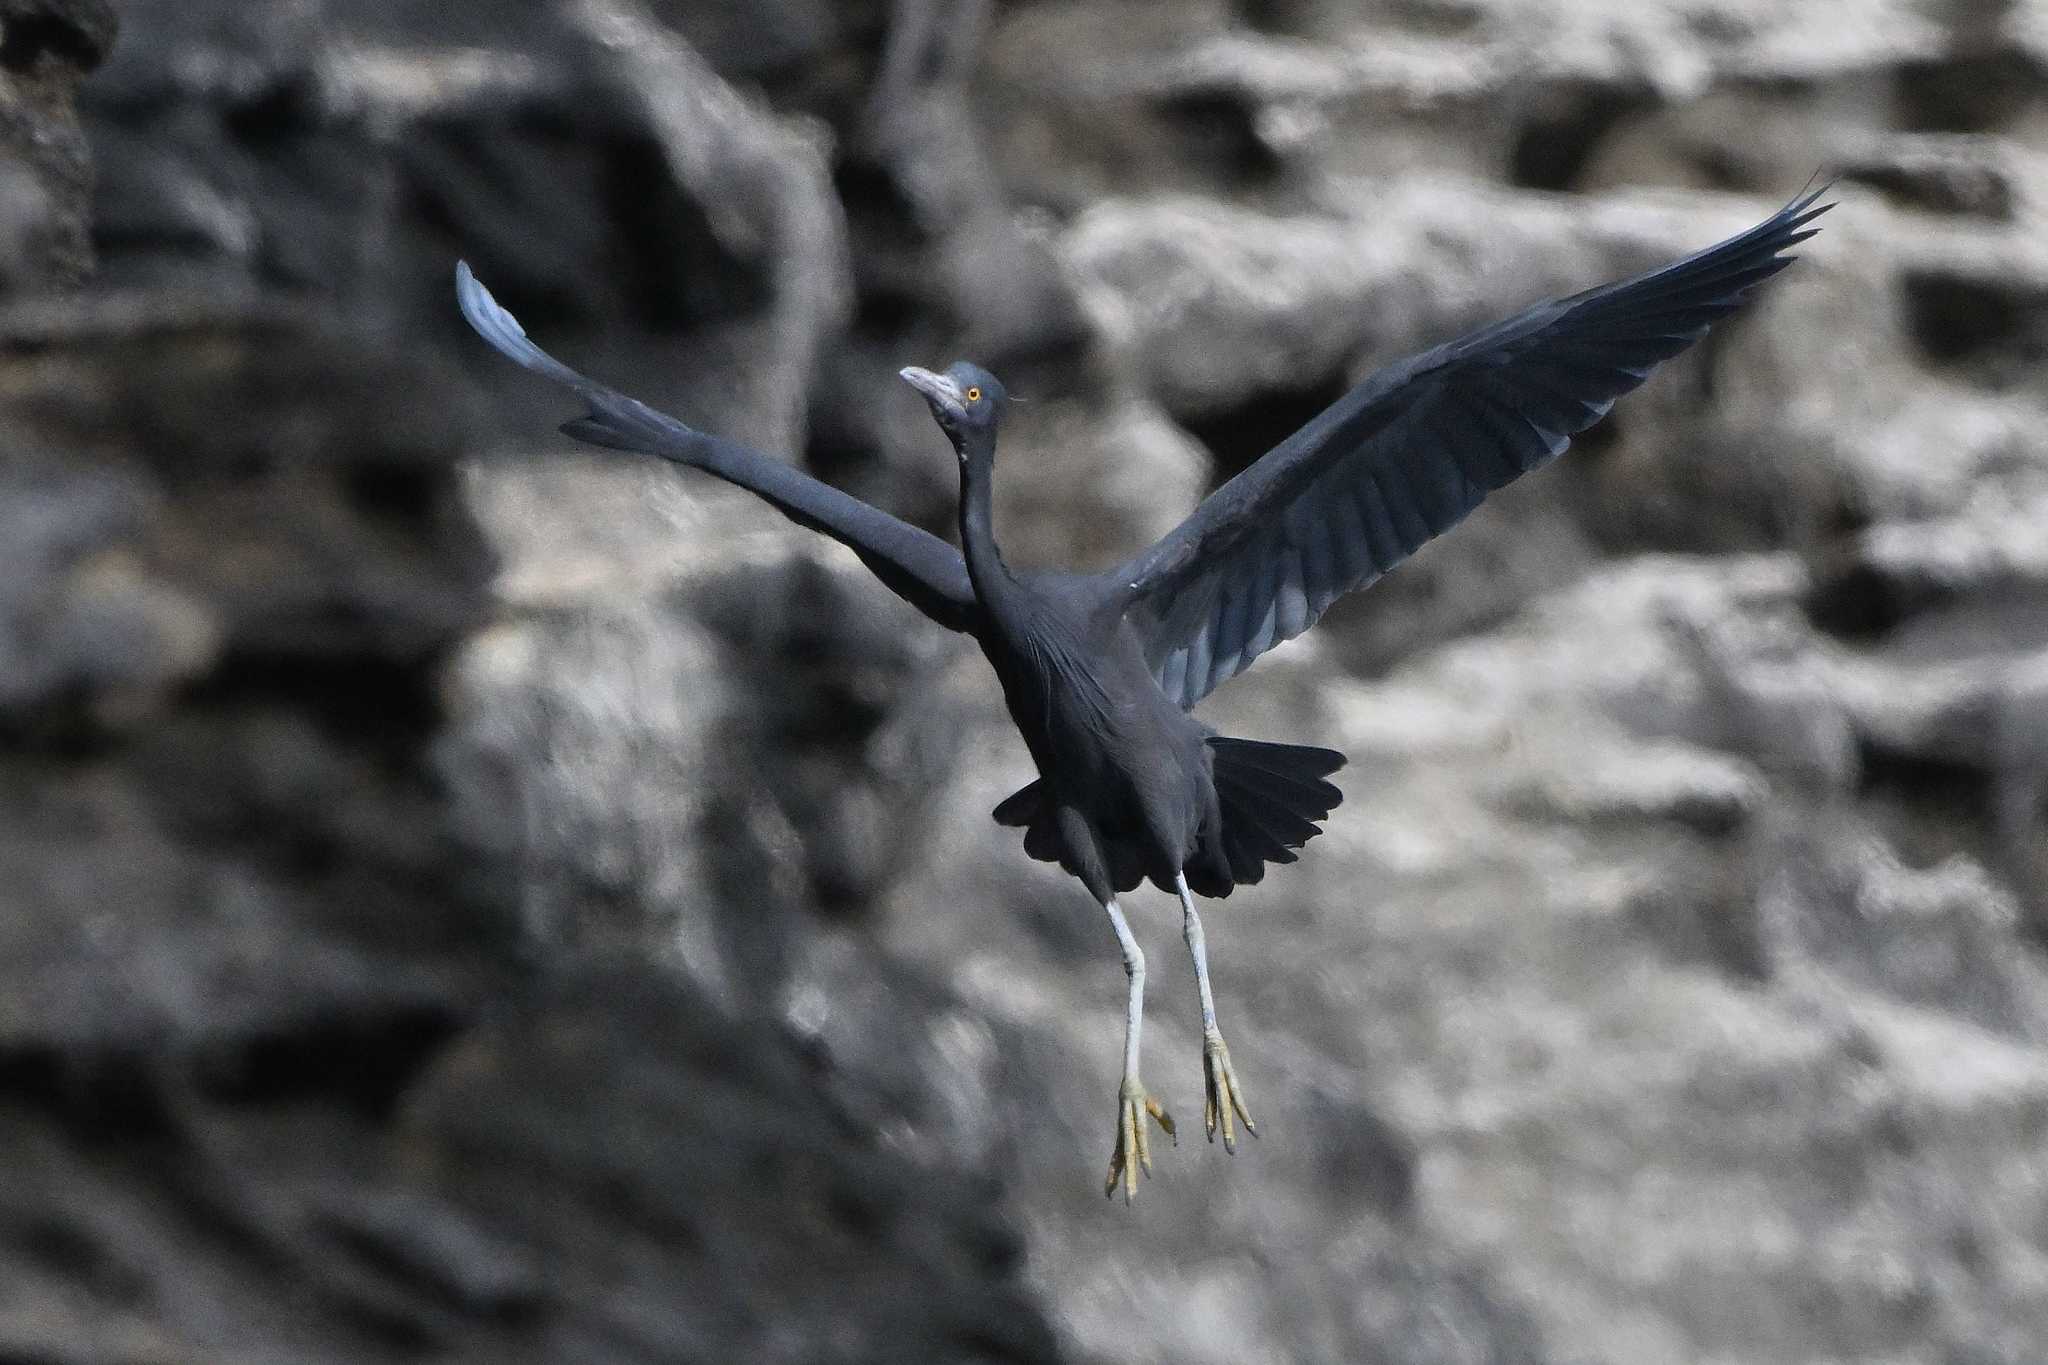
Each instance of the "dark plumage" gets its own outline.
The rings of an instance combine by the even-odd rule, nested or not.
[[[1007,394],[989,372],[961,361],[942,374],[905,369],[959,456],[961,550],[753,450],[704,434],[580,375],[539,350],[462,265],[457,294],[470,325],[507,358],[576,390],[591,410],[563,428],[580,439],[696,467],[757,492],[798,522],[845,542],[888,587],[941,625],[973,635],[990,661],[1040,776],[995,808],[998,822],[1023,828],[1026,853],[1071,871],[1110,913],[1130,975],[1124,1080],[1109,1188],[1150,1164],[1142,1114],[1172,1126],[1136,1077],[1144,964],[1115,898],[1144,878],[1179,893],[1203,1005],[1209,1130],[1250,1121],[1215,1020],[1194,893],[1217,898],[1294,858],[1341,796],[1326,778],[1344,763],[1335,751],[1215,736],[1187,710],[1270,648],[1306,630],[1338,596],[1367,584],[1465,516],[1490,491],[1551,460],[1662,361],[1685,349],[1793,258],[1782,253],[1813,234],[1821,190],[1803,195],[1751,230],[1637,278],[1556,300],[1379,370],[1215,493],[1173,532],[1110,571],[1093,574],[1012,570],[998,550],[991,521],[992,466]]]

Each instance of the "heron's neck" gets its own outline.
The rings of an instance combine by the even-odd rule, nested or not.
[[[985,599],[999,596],[1016,583],[996,544],[992,522],[993,451],[969,449],[962,462],[959,517],[963,551],[969,573],[978,595]]]

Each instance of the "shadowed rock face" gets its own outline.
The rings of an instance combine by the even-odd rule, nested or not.
[[[2044,445],[2048,49],[2027,8],[1701,4],[977,3],[126,4],[101,4],[0,1],[0,1111],[0,1354],[46,1360],[1366,1360],[1416,1363],[2038,1358],[2047,1211],[2035,1169],[2048,1093]],[[1020,561],[1101,563],[1145,540],[1371,366],[1520,305],[1646,266],[1754,221],[1821,165],[1843,168],[1842,208],[1756,308],[1623,402],[1605,427],[1204,707],[1219,730],[1345,748],[1347,804],[1300,864],[1206,916],[1221,1010],[1264,1137],[1232,1160],[1198,1142],[1167,1151],[1135,1211],[1101,1203],[1122,984],[1099,912],[986,818],[1028,767],[972,648],[917,621],[842,553],[733,491],[551,436],[567,405],[484,354],[453,314],[448,272],[461,254],[546,343],[626,389],[791,458],[929,528],[951,523],[954,464],[895,368],[973,354],[1022,394],[999,472],[1001,534]],[[1153,962],[1147,1081],[1192,1125],[1200,1038],[1170,906],[1141,898],[1132,915]]]
[[[727,538],[737,561],[635,565],[662,514],[636,494],[610,529],[592,518],[607,470],[530,463],[466,496],[457,461],[499,439],[441,305],[455,242],[489,260],[491,200],[555,167],[586,221],[652,272],[585,315],[707,328],[763,370],[733,419],[786,446],[823,329],[843,316],[844,247],[820,153],[715,83],[708,103],[665,105],[661,86],[695,57],[672,43],[669,70],[598,78],[594,13],[505,29],[487,61],[410,14],[168,5],[132,7],[121,54],[90,89],[101,276],[88,293],[19,290],[0,317],[9,457],[0,474],[0,850],[9,910],[0,920],[0,1115],[14,1178],[0,1214],[0,1353],[38,1359],[1052,1359],[1059,1349],[1017,1274],[1022,1250],[984,1167],[909,1157],[882,1136],[921,1102],[913,1058],[874,1066],[893,1091],[845,1075],[774,1008],[795,936],[867,908],[893,879],[960,731],[914,692],[944,659],[807,544]],[[854,981],[930,1007],[873,1016],[885,1049],[936,1028],[945,993],[868,951]],[[39,58],[19,109],[81,150],[66,83]],[[708,184],[670,178],[666,158],[689,138],[748,204],[717,217]],[[679,234],[721,252],[725,276],[671,276],[653,244]],[[84,176],[35,167],[54,222],[87,222]],[[16,253],[48,285],[84,264],[83,237],[62,252]],[[534,288],[597,278],[553,251],[522,277]],[[550,537],[537,494],[579,509]],[[9,10],[0,54],[26,40]]]
[[[79,83],[101,62],[115,33],[114,9],[106,0],[9,0],[0,6],[0,296],[45,283],[75,284],[89,268],[92,256],[89,213],[90,155],[76,106]]]

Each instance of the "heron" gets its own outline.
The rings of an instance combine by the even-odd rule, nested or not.
[[[909,366],[899,376],[921,396],[958,459],[958,547],[750,447],[704,432],[586,377],[540,349],[467,267],[456,265],[458,303],[470,326],[504,357],[575,392],[588,410],[561,430],[597,446],[661,457],[751,490],[798,524],[839,540],[892,592],[944,628],[971,636],[984,652],[1039,775],[993,809],[997,823],[1023,829],[1023,851],[1076,877],[1108,918],[1127,974],[1122,1068],[1105,1193],[1131,1199],[1153,1165],[1147,1119],[1175,1138],[1174,1119],[1141,1081],[1139,1057],[1147,963],[1118,899],[1145,880],[1178,897],[1203,1027],[1205,1133],[1235,1154],[1237,1126],[1258,1133],[1217,1019],[1198,898],[1221,898],[1295,858],[1342,799],[1329,778],[1346,760],[1333,750],[1221,735],[1191,715],[1192,707],[1274,647],[1308,630],[1339,597],[1368,585],[1470,513],[1487,494],[1554,459],[1658,365],[1690,347],[1795,257],[1785,252],[1816,233],[1827,185],[1805,191],[1756,226],[1654,270],[1554,300],[1377,369],[1211,494],[1166,536],[1103,572],[1016,568],[1002,554],[992,520],[993,464],[1010,397],[993,373],[963,360],[940,372]]]

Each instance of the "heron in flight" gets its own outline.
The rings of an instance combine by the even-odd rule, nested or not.
[[[1345,760],[1332,750],[1219,736],[1188,711],[1271,648],[1307,630],[1338,597],[1369,584],[1468,514],[1487,493],[1552,460],[1658,364],[1686,349],[1794,258],[1782,253],[1815,233],[1826,187],[1803,194],[1757,226],[1654,271],[1549,302],[1378,370],[1209,496],[1171,533],[1113,568],[1096,574],[1016,569],[1005,560],[991,523],[993,464],[1007,393],[993,374],[963,360],[943,371],[902,369],[958,456],[960,549],[760,452],[696,429],[581,375],[538,348],[463,263],[456,268],[458,301],[469,324],[503,356],[578,393],[589,411],[561,428],[574,438],[699,469],[756,493],[799,524],[839,539],[894,593],[944,627],[973,636],[990,662],[1039,777],[994,808],[997,822],[1022,829],[1025,852],[1075,875],[1107,915],[1128,977],[1122,1075],[1106,1192],[1135,1196],[1138,1171],[1151,1172],[1147,1117],[1173,1136],[1173,1120],[1139,1079],[1146,962],[1117,898],[1144,880],[1178,895],[1204,1026],[1205,1130],[1234,1153],[1236,1123],[1257,1134],[1217,1019],[1196,896],[1220,898],[1294,858],[1342,797],[1327,779]]]

